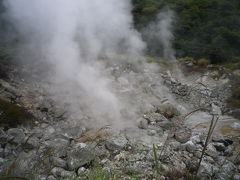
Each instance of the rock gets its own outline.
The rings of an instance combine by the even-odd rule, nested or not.
[[[192,141],[188,141],[185,145],[187,151],[191,153],[193,153],[196,149],[196,147]]]
[[[78,170],[77,174],[79,175],[77,176],[84,176],[88,174],[89,172],[89,170],[84,167],[80,167]]]
[[[68,139],[64,137],[56,137],[58,138],[51,139],[44,142],[44,143],[47,147],[58,148],[63,147],[67,147],[71,144],[70,143],[69,139]]]
[[[167,118],[173,118],[171,117],[176,116],[180,114],[176,108],[171,104],[170,103],[166,103],[158,107],[157,108],[157,112],[161,113],[163,115]]]
[[[215,178],[218,180],[231,180],[231,175],[221,172],[219,173],[217,173]]]
[[[216,149],[217,151],[224,152],[226,149],[225,145],[222,143],[221,143],[215,142],[217,143],[213,143],[213,145]]]
[[[111,168],[107,167],[104,167],[103,170],[104,174],[108,177],[111,177],[112,173],[112,172]]]
[[[141,117],[138,121],[138,127],[141,129],[147,129],[148,125],[148,121],[146,119],[142,118]]]
[[[240,173],[238,173],[233,176],[233,180],[240,180]]]
[[[0,144],[6,144],[7,142],[8,137],[6,133],[1,129],[0,130]]]
[[[191,137],[190,140],[195,144],[202,144],[203,142],[203,137],[199,135],[195,135]]]
[[[222,113],[221,108],[213,103],[211,105],[212,110],[211,114],[214,115],[222,115]]]
[[[238,70],[233,71],[233,74],[236,76],[240,77],[240,69],[236,69]]]
[[[219,71],[212,71],[210,75],[213,79],[215,79],[219,77],[220,76]]]
[[[170,130],[173,126],[174,125],[173,122],[167,121],[163,121],[165,122],[158,122],[157,125],[158,126],[165,130]]]
[[[25,135],[22,129],[15,128],[11,128],[10,130],[9,128],[7,132],[8,136],[8,140],[14,143],[19,144],[23,143],[25,138]]]
[[[51,176],[48,176],[47,180],[57,180],[53,175],[49,175]]]
[[[128,142],[126,138],[122,136],[118,136],[120,137],[113,137],[107,140],[106,143],[106,147],[107,149],[112,151],[119,150],[123,149],[126,145]]]
[[[67,164],[69,169],[71,170],[75,170],[87,164],[88,164],[95,159],[95,153],[90,149],[86,147],[84,148],[75,149],[69,152],[67,156]]]
[[[145,114],[143,117],[147,120],[150,122],[148,123],[153,122],[158,122],[167,121],[167,120],[162,114],[158,113],[147,113],[149,114]]]
[[[232,162],[227,160],[223,165],[222,168],[224,172],[228,174],[232,174],[232,173],[236,168],[236,167]]]
[[[205,162],[206,161],[202,161],[202,162],[199,168],[197,176],[201,179],[205,179],[203,180],[207,179],[205,180],[211,179],[211,176],[217,172],[218,170],[217,168],[210,164]]]
[[[55,178],[72,178],[76,177],[76,173],[72,171],[67,171],[62,168],[56,167],[54,167],[51,171],[51,172]]]
[[[147,133],[149,136],[153,136],[157,134],[157,132],[158,131],[149,129]]]
[[[39,139],[36,137],[30,137],[26,142],[25,144],[24,142],[24,148],[27,149],[31,150],[35,148],[39,147],[40,143],[39,144]]]
[[[64,160],[60,158],[56,157],[52,157],[51,160],[54,166],[56,167],[60,167],[65,169],[67,166],[67,162]]]
[[[191,136],[191,130],[187,128],[181,128],[177,130],[174,134],[176,140],[181,143],[186,143],[188,140],[189,142],[189,140]]]
[[[208,145],[206,150],[206,154],[214,158],[214,159],[217,158],[218,154],[216,150],[216,149],[212,143],[211,143],[209,144]]]

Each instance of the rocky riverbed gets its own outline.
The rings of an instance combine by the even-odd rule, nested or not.
[[[18,179],[23,177],[27,179],[46,180],[71,179],[89,179],[96,170],[108,177],[122,179],[188,179],[195,174],[200,179],[240,180],[240,158],[239,154],[240,126],[240,121],[232,116],[234,111],[226,105],[226,99],[231,95],[230,72],[216,76],[216,72],[210,68],[200,73],[194,73],[190,76],[174,73],[168,66],[151,64],[140,72],[130,65],[126,66],[115,65],[107,68],[107,72],[113,77],[112,82],[115,92],[124,102],[128,102],[127,108],[122,110],[122,114],[132,122],[124,121],[124,125],[117,129],[106,123],[92,127],[90,122],[95,122],[87,111],[82,111],[74,115],[70,113],[66,107],[58,103],[49,95],[48,88],[51,84],[40,79],[37,73],[24,72],[24,68],[18,69],[13,69],[7,78],[0,79],[0,118],[1,122],[0,135],[0,173],[4,179]],[[198,166],[211,122],[212,117],[219,118],[200,165]],[[155,66],[153,72],[151,66]],[[127,111],[131,107],[131,113]]]

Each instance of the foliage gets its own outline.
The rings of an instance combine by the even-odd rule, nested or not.
[[[153,63],[153,62],[157,63],[161,63],[165,61],[163,58],[157,57],[159,58],[155,57],[147,56],[145,58],[148,63]]]
[[[199,66],[205,67],[210,64],[210,61],[208,59],[202,58],[198,60],[197,63]]]
[[[187,62],[191,62],[196,63],[196,60],[192,57],[181,57],[183,58],[178,58],[179,61]]]
[[[240,56],[240,51],[238,50],[240,46],[240,5],[239,0],[197,0],[132,0],[134,5],[133,12],[136,27],[141,30],[142,28],[147,26],[150,22],[154,21],[156,16],[164,6],[168,6],[176,12],[176,15],[173,32],[175,39],[173,43],[177,53],[177,57],[184,57],[189,56],[197,59],[204,58],[211,60],[212,63],[217,63],[236,60],[236,57]],[[150,54],[154,56],[158,54]],[[239,63],[239,58],[237,60]]]

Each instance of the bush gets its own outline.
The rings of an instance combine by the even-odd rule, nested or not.
[[[210,61],[208,59],[202,58],[198,60],[197,63],[199,66],[204,67],[205,67],[210,64]]]
[[[191,62],[196,63],[196,60],[192,57],[185,57],[177,59],[180,61],[187,62]]]

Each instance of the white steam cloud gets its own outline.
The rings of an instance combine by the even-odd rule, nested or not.
[[[24,54],[24,58],[40,61],[44,61],[48,63],[51,70],[51,78],[53,83],[51,92],[56,98],[58,102],[64,104],[73,113],[86,111],[91,115],[94,120],[95,125],[102,124],[118,124],[122,120],[121,109],[121,103],[111,89],[111,80],[101,66],[101,62],[107,61],[111,64],[113,59],[121,61],[121,59],[136,59],[141,56],[145,45],[142,41],[139,33],[134,30],[131,14],[131,5],[130,0],[93,0],[89,1],[85,0],[5,0],[4,3],[7,8],[8,16],[16,27],[21,38],[21,53]],[[118,58],[123,55],[125,58]]]
[[[157,16],[156,21],[152,22],[144,31],[148,39],[148,43],[152,49],[156,49],[157,52],[154,52],[161,55],[164,59],[171,60],[175,60],[175,51],[173,47],[172,46],[172,42],[174,39],[173,32],[172,34],[173,23],[175,15],[173,11],[172,10],[168,8],[163,8]]]

